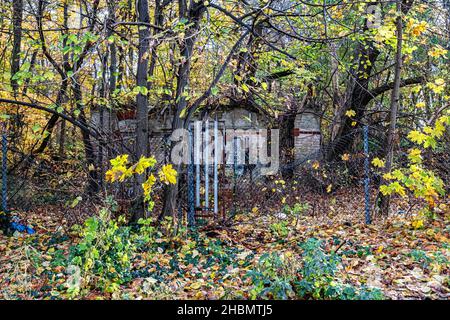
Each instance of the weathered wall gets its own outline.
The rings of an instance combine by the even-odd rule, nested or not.
[[[319,118],[312,113],[306,112],[297,115],[294,124],[294,133],[295,161],[301,161],[318,158],[319,154],[321,145],[321,135]]]
[[[300,162],[309,159],[314,159],[318,157],[321,145],[320,122],[318,117],[311,112],[307,110],[296,116],[294,124],[294,136],[295,160]],[[250,111],[243,108],[235,108],[224,111],[219,111],[208,116],[210,122],[211,134],[214,120],[216,116],[219,122],[220,131],[228,129],[247,130],[267,127],[267,122],[263,116],[254,111]],[[155,156],[158,162],[165,163],[168,159],[167,140],[171,132],[171,115],[165,115],[158,120],[150,119],[150,154]],[[120,121],[118,123],[120,134],[119,136],[120,144],[127,148],[122,148],[124,153],[128,153],[127,150],[133,150],[136,120],[129,119]],[[99,113],[93,113],[91,122],[95,125],[99,125]],[[194,117],[192,123],[199,119]]]

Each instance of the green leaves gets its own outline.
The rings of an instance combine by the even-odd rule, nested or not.
[[[131,262],[129,258],[133,254],[135,247],[130,236],[130,227],[123,226],[119,226],[117,221],[110,218],[111,213],[105,209],[101,209],[98,217],[91,217],[86,220],[81,233],[81,239],[80,243],[71,247],[69,258],[70,263],[79,267],[82,271],[80,277],[86,280],[81,282],[82,285],[80,289],[86,288],[86,286],[93,285],[99,286],[103,291],[111,293],[117,291],[120,285],[130,280]],[[77,290],[69,293],[74,296],[78,295],[81,291]]]
[[[135,86],[132,91],[133,93],[137,95],[137,94],[141,94],[145,96],[148,94],[148,90],[147,87],[143,86]]]

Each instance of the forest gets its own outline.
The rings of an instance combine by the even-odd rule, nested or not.
[[[448,300],[450,296],[450,47],[450,0],[125,0],[0,0],[0,132],[1,136],[0,271],[0,300],[434,300]]]

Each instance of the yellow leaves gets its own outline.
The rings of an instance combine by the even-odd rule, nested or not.
[[[187,112],[187,108],[183,108],[180,113],[179,118],[181,119],[185,118]]]
[[[197,290],[201,288],[203,284],[199,282],[194,282],[196,283],[192,283],[189,287],[190,289]]]
[[[331,193],[332,189],[332,184],[329,184],[327,187],[326,191],[328,192],[326,193]]]
[[[411,131],[408,135],[408,139],[426,148],[432,147],[434,149],[437,145],[436,138],[441,138],[445,132],[446,128],[450,123],[450,116],[443,116],[436,120],[434,127],[426,126],[423,128],[423,132],[416,130]]]
[[[437,78],[436,80],[435,78],[435,84],[438,86],[443,86],[445,84],[445,80],[441,78]]]
[[[418,25],[414,26],[414,28],[412,30],[412,34],[416,36],[418,36],[425,31],[427,27],[427,23],[425,21],[421,21]]]
[[[352,117],[356,116],[356,112],[354,110],[350,109],[351,110],[347,110],[345,113],[346,116],[350,118],[354,118]],[[357,122],[356,121],[352,121],[351,124],[351,126],[356,126]]]
[[[377,157],[375,157],[372,161],[372,165],[379,168],[383,168],[385,165],[385,161],[382,160]]]
[[[156,160],[152,157],[146,158],[148,157],[141,157],[139,161],[133,166],[127,167],[128,161],[128,154],[123,154],[125,155],[120,155],[115,158],[110,160],[112,168],[106,172],[106,180],[110,182],[114,182],[118,180],[118,181],[123,182],[127,178],[131,177],[135,173],[140,174],[144,173],[147,168],[152,167],[156,164]]]
[[[430,170],[425,169],[422,164],[422,159],[421,150],[417,148],[411,148],[408,153],[409,164],[408,168],[395,170],[391,173],[386,173],[383,177],[385,181],[390,181],[390,183],[380,187],[380,192],[384,195],[390,195],[395,193],[405,197],[407,189],[412,192],[416,198],[420,198],[426,200],[429,204],[434,202],[439,196],[439,194],[443,195],[444,193],[443,181]],[[427,139],[422,146],[426,147],[427,143],[431,143],[435,140],[430,136],[425,135]],[[413,133],[413,139],[422,141],[421,134],[423,133]],[[431,132],[431,129],[427,129],[427,132]]]
[[[128,159],[129,155],[127,154],[122,154],[124,155],[120,155],[115,158],[110,160],[111,165],[114,167],[124,166],[124,165],[128,163]]]
[[[144,196],[147,197],[150,195],[152,188],[156,181],[156,177],[152,174],[150,174],[150,175],[148,178],[142,185],[144,192]]]
[[[347,153],[346,153],[342,155],[341,158],[343,161],[349,161],[350,157],[351,156]]]
[[[414,142],[420,145],[426,140],[427,136],[421,132],[419,131],[414,130],[410,132],[407,137],[413,142]]]
[[[392,182],[392,187],[395,192],[401,196],[406,196],[406,192],[403,186],[398,182],[394,182],[393,184]]]
[[[386,173],[383,175],[383,179],[387,180],[389,180],[387,181],[392,180],[396,178],[390,173]]]
[[[445,131],[445,122],[443,118],[442,119],[438,119],[438,121],[436,121],[434,130],[433,131],[435,137],[442,137]]]
[[[331,14],[334,19],[341,19],[343,16],[343,9],[335,7],[331,10]]]
[[[416,107],[420,109],[424,108],[426,104],[424,103],[426,102],[418,102],[416,105]]]
[[[120,167],[114,167],[106,172],[105,177],[106,175],[106,180],[110,182],[114,182],[118,180],[121,182],[122,182],[129,176],[131,176],[132,172],[130,172],[127,168],[123,166],[118,166]]]
[[[384,195],[390,195],[396,193],[400,195],[401,196],[406,196],[406,191],[404,187],[397,181],[396,181],[394,182],[393,182],[388,185],[384,185],[380,186],[380,192]]]
[[[422,87],[421,85],[417,85],[411,88],[411,92],[415,93],[419,93],[421,91]]]
[[[414,19],[412,18],[410,18],[407,23],[407,32],[408,32],[416,37],[421,35],[427,29],[428,25],[426,21],[422,21],[418,22]]]
[[[136,163],[134,171],[135,173],[140,174],[144,173],[147,168],[152,167],[156,164],[156,159],[153,157],[146,157],[142,156],[139,160],[138,163]]]
[[[154,157],[148,157],[142,156],[137,163],[128,167],[128,155],[124,154],[110,160],[112,168],[106,172],[106,180],[110,182],[120,181],[121,182],[135,174],[145,174],[146,169],[154,167],[157,161]],[[173,169],[171,163],[163,166],[159,172],[159,177],[160,181],[166,184],[176,184],[177,171]],[[151,200],[151,195],[152,189],[157,180],[155,176],[151,173],[145,182],[141,185],[143,189],[144,201],[149,204],[149,209],[150,211],[154,204]]]
[[[427,88],[431,89],[434,93],[438,94],[442,93],[445,88],[445,80],[441,78],[437,78],[434,82],[429,82],[426,84]]]
[[[381,253],[384,248],[384,246],[382,245],[380,245],[375,252],[377,254],[381,254]]]
[[[420,163],[422,161],[421,150],[417,149],[418,148],[414,148],[409,151],[408,158],[412,161],[410,162],[416,163]]]
[[[312,167],[314,170],[318,170],[320,166],[320,164],[317,160],[313,162]]]
[[[345,113],[346,116],[352,118],[350,117],[354,117],[356,114],[356,112],[354,110],[350,109],[351,110],[347,110]]]
[[[424,13],[426,11],[427,7],[427,5],[422,3],[422,4],[417,5],[416,10],[420,13]]]
[[[448,52],[449,51],[445,49],[438,45],[435,45],[429,52],[428,50],[428,54],[430,57],[437,58],[441,57],[446,58],[445,56]]]
[[[242,90],[247,93],[251,90],[249,88],[244,82],[241,86]]]
[[[387,24],[383,25],[376,29],[376,33],[374,37],[374,40],[379,43],[387,42],[395,38],[395,25],[392,23]]]
[[[161,181],[162,182],[168,185],[169,184],[176,184],[176,181],[177,173],[175,169],[173,169],[172,164],[167,164],[166,166],[165,164],[159,172],[159,177]]]
[[[424,221],[421,219],[416,219],[418,220],[413,220],[411,224],[414,229],[416,230],[424,227]]]
[[[125,179],[128,172],[127,171],[126,165],[128,162],[128,156],[129,155],[125,154],[124,155],[120,155],[115,158],[110,160],[110,162],[112,166],[112,168],[106,172],[106,180],[111,182],[115,182],[117,180],[123,181]]]

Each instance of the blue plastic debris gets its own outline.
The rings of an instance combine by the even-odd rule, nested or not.
[[[25,232],[29,234],[34,234],[35,232],[35,230],[29,226],[27,226],[17,222],[11,222],[10,225],[11,229],[15,230],[19,232]]]

